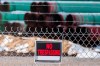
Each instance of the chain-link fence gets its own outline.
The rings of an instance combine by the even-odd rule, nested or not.
[[[1,47],[0,49],[1,53],[0,55],[3,56],[34,56],[34,52],[35,48],[34,50],[35,42],[37,40],[49,40],[53,41],[54,40],[59,40],[57,41],[61,40],[62,42],[62,53],[63,51],[62,55],[65,56],[69,56],[83,58],[99,58],[99,54],[100,50],[99,52],[100,36],[100,27],[84,27],[82,26],[74,28],[70,27],[69,27],[65,29],[60,27],[56,28],[50,28],[52,29],[46,28],[35,28],[35,29],[30,27],[26,29],[28,29],[28,31],[21,32],[18,28],[19,27],[14,28],[15,29],[17,30],[13,30],[13,28],[12,29],[11,27],[11,31],[7,31],[7,28],[10,28],[8,27],[6,27],[4,31],[0,32],[1,35],[0,36],[1,37],[0,40],[0,47]]]
[[[9,27],[5,27],[5,30],[0,32],[0,55],[2,62],[6,62],[7,64],[7,62],[14,65],[15,66],[17,65],[15,64],[19,64],[23,66],[23,64],[28,66],[31,65],[29,66],[36,65],[40,65],[42,64],[35,63],[37,64],[32,64],[34,63],[34,59],[32,58],[34,58],[35,48],[35,41],[38,40],[48,40],[53,41],[55,40],[60,41],[61,39],[62,43],[62,64],[54,64],[55,65],[61,65],[59,66],[65,65],[66,62],[68,62],[68,64],[73,66],[74,65],[69,63],[71,63],[75,61],[76,63],[73,64],[84,64],[83,62],[85,62],[86,63],[90,61],[99,61],[100,55],[100,45],[99,47],[100,41],[100,27],[84,27],[81,25],[78,27],[73,27],[75,28],[70,27],[66,28],[67,29],[59,27],[57,28],[50,28],[52,29],[46,28],[35,28],[36,29],[34,31],[29,29],[34,29],[34,28],[28,28],[27,27],[28,31],[22,31],[24,32],[19,31],[19,30],[18,26],[16,29],[18,30],[14,31],[12,26],[11,31],[7,31],[7,28]],[[83,59],[83,61],[79,63],[77,62],[81,59]],[[51,64],[46,64],[47,65],[52,66],[50,65],[54,65],[50,63]],[[11,61],[13,62],[13,61],[17,63],[11,63]],[[45,63],[43,64],[42,65],[44,66],[45,64]],[[87,60],[87,62],[86,62],[86,58]],[[88,60],[91,59],[93,60]],[[94,64],[96,64],[95,62]],[[95,60],[96,59],[98,60]]]
[[[7,2],[2,1],[0,4],[0,64],[4,64],[0,66],[35,66],[42,66],[40,65],[47,66],[71,66],[88,66],[90,65],[97,66],[95,65],[99,66],[100,50],[100,18],[99,20],[100,14],[100,3],[94,2],[70,2],[62,1],[64,2],[59,1],[55,1],[49,2],[51,1],[45,2],[39,1],[35,2],[29,1],[17,1],[19,2],[11,1]],[[38,40],[43,40],[48,41],[46,40],[53,41],[62,41],[62,54],[61,52],[62,58],[62,62],[60,63],[54,64],[50,63],[41,63],[43,64],[34,63],[35,45],[35,41],[37,41]],[[94,3],[95,5],[95,6],[93,5]]]

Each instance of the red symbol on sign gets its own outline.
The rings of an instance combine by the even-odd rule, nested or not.
[[[46,49],[52,49],[53,47],[53,45],[51,44],[46,44]]]

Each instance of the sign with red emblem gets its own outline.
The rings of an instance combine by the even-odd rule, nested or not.
[[[62,49],[61,51],[62,43],[61,41],[36,41],[36,47],[35,45],[36,49],[35,58],[35,62],[61,62],[61,56],[62,52],[61,54]]]

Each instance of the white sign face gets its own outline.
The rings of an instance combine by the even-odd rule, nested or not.
[[[61,51],[62,43],[63,42],[57,41],[36,41],[36,46],[35,44],[36,49],[35,58],[35,62],[61,62],[61,57],[62,51],[61,53],[62,49]]]

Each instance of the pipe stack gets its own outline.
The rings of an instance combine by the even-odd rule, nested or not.
[[[3,11],[17,11],[15,10],[25,11],[38,12],[47,13],[58,12],[62,12],[77,13],[99,13],[100,11],[100,7],[99,9],[100,3],[98,2],[91,2],[85,1],[87,2],[77,1],[79,2],[75,1],[77,2],[73,1],[72,2],[68,1],[53,1],[49,2],[51,1],[45,2],[29,2],[31,1],[28,2],[24,1],[26,2],[22,1],[24,2],[17,1],[19,2],[4,2],[2,5]]]
[[[1,26],[0,30],[5,31],[11,32],[16,31],[14,32],[19,31],[19,32],[22,31],[20,32],[25,31],[23,29],[25,26],[24,21],[23,23],[24,17],[24,13],[19,13],[21,14],[15,13],[11,12],[13,13],[5,12],[1,12],[0,15],[0,24],[2,27]],[[13,29],[12,30],[12,28],[13,28]]]
[[[75,40],[75,41],[76,42],[76,44],[79,39],[81,39],[83,40],[79,42],[81,45],[82,41],[85,41],[85,39],[83,38],[88,37],[89,39],[88,41],[93,40],[91,41],[96,41],[97,39],[95,38],[99,36],[98,35],[92,39],[93,35],[88,35],[91,34],[95,34],[95,30],[100,28],[98,27],[93,26],[91,27],[83,26],[85,27],[79,26],[85,24],[96,25],[100,25],[100,19],[99,20],[100,14],[100,10],[99,5],[100,7],[100,2],[98,1],[99,2],[86,1],[82,2],[84,1],[38,1],[34,2],[30,1],[29,2],[21,1],[23,2],[17,1],[18,2],[12,1],[14,2],[5,2],[0,4],[2,5],[0,9],[0,10],[4,12],[2,13],[0,15],[0,22],[1,24],[5,24],[7,22],[2,22],[6,20],[8,21],[13,20],[24,20],[24,21],[26,25],[26,31],[32,33],[32,32],[37,33],[42,33],[42,32],[46,33],[47,31],[46,29],[50,30],[47,32],[51,33],[50,32],[52,33],[57,33],[57,36],[60,36],[58,32],[58,28],[60,29],[60,33],[66,32],[64,33],[65,35],[70,34],[83,34],[78,37],[77,37],[76,41],[74,37],[78,36],[77,35],[73,36],[72,35],[68,35],[68,37],[64,37],[69,40]],[[22,11],[26,11],[26,13],[22,14],[11,14],[12,11],[18,11],[16,10]],[[84,36],[84,34],[89,34],[85,36],[85,37],[81,38],[80,37]],[[82,30],[82,33],[81,33],[77,30]],[[90,31],[92,27],[94,28],[93,29],[93,31]],[[87,33],[83,32],[87,30],[88,31]],[[100,30],[98,32],[98,34],[100,34]],[[51,36],[56,36],[53,34],[52,34]],[[88,43],[86,40],[86,46]],[[52,27],[53,29],[55,31],[52,31]],[[3,13],[5,12],[9,12],[7,13]],[[7,24],[8,26],[11,24]],[[54,37],[55,38],[57,39],[57,37]],[[43,34],[40,35],[43,36]],[[49,34],[45,35],[48,36],[48,35]],[[59,38],[62,39],[62,38],[63,37]],[[36,28],[37,30],[34,29]],[[49,37],[51,38],[53,38],[51,37]],[[44,29],[41,29],[42,28]],[[72,38],[69,38],[70,37]]]

